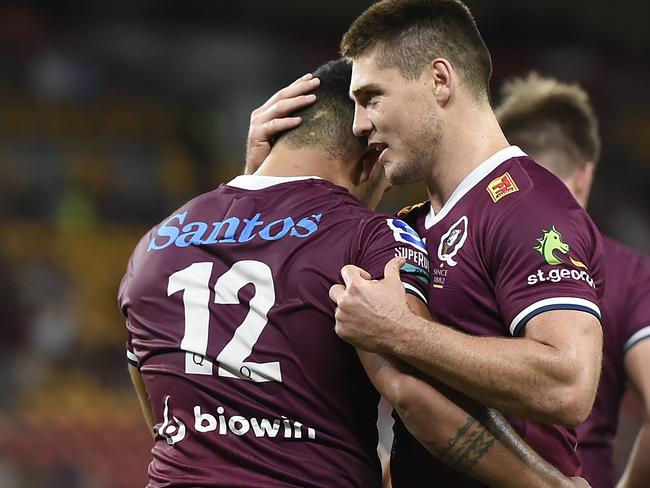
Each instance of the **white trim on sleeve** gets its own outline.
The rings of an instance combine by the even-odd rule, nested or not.
[[[639,330],[628,339],[623,347],[624,353],[629,351],[631,348],[642,340],[650,338],[650,326],[647,326]]]
[[[517,314],[510,324],[509,329],[511,335],[516,336],[527,322],[535,316],[546,311],[553,310],[581,310],[593,314],[600,320],[601,314],[599,307],[591,301],[585,299],[572,297],[556,297],[554,298],[549,298],[538,301],[527,307]]]
[[[134,353],[127,349],[126,352],[127,359],[132,362],[136,364],[140,364],[139,363],[137,356]]]
[[[406,290],[410,291],[411,292],[417,296],[426,304],[428,304],[428,302],[426,298],[423,293],[414,286],[409,283],[403,282],[402,282]]]

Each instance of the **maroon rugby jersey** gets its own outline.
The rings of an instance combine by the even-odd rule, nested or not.
[[[604,351],[603,370],[594,408],[588,419],[577,429],[579,441],[578,453],[583,465],[583,475],[590,483],[593,488],[610,488],[614,486],[613,443],[617,428],[620,404],[626,387],[626,373],[624,365],[624,356],[628,351],[642,340],[650,338],[650,258],[646,255],[628,248],[603,235],[604,251],[603,260],[606,272],[607,282],[604,295],[601,301],[604,333]]]
[[[334,329],[334,304],[327,295],[331,285],[341,281],[340,268],[352,262],[380,279],[385,265],[396,254],[408,258],[402,274],[406,290],[425,299],[428,280],[426,248],[415,232],[399,220],[370,212],[344,189],[322,179],[241,176],[215,190],[195,198],[145,235],[134,251],[120,289],[119,302],[127,321],[129,336],[127,356],[140,369],[154,410],[157,436],[149,469],[150,486],[346,488],[380,487],[376,422],[378,395],[364,373],[354,349],[336,336]]]
[[[428,203],[413,207],[404,217],[420,234],[428,247],[430,264],[429,307],[436,321],[474,335],[515,337],[523,335],[526,324],[534,316],[545,311],[563,309],[580,310],[600,317],[598,302],[601,284],[601,262],[602,246],[597,229],[560,180],[538,165],[517,147],[512,146],[497,153],[479,166],[463,181],[436,215]],[[402,424],[396,421],[392,468],[394,488],[421,487],[423,480],[434,480],[442,486],[483,486],[451,470],[429,455],[406,431]],[[574,476],[580,473],[580,464],[575,451],[576,441],[575,430],[509,417],[509,421],[528,444],[566,475]]]

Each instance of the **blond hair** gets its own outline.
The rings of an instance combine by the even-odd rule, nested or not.
[[[495,111],[500,124],[508,140],[533,156],[548,151],[553,151],[563,153],[568,164],[566,168],[558,168],[559,172],[569,171],[577,166],[590,162],[596,164],[600,156],[601,146],[598,127],[598,122],[588,95],[579,85],[565,83],[533,72],[524,78],[515,78],[505,83],[501,91],[502,101]]]

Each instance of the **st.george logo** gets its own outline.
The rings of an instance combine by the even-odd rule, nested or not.
[[[563,239],[562,234],[553,226],[548,230],[542,232],[542,236],[537,240],[539,244],[533,248],[538,251],[549,265],[557,265],[566,263],[561,256],[563,254],[568,254],[570,250],[570,246]],[[583,263],[569,256],[570,263],[581,269],[587,269],[587,266]]]
[[[438,257],[441,261],[445,262],[450,266],[456,266],[457,262],[454,258],[465,242],[467,238],[468,230],[468,220],[466,216],[462,216],[442,237],[438,249]]]
[[[548,231],[543,231],[542,237],[538,239],[539,245],[533,248],[538,251],[549,265],[555,265],[562,264],[564,261],[555,253],[567,254],[570,249],[569,245],[563,241],[562,235],[555,228],[553,225]]]
[[[533,249],[541,254],[546,264],[553,266],[551,269],[539,269],[534,273],[528,276],[527,281],[529,286],[548,283],[558,283],[564,280],[582,281],[587,283],[590,287],[595,288],[595,283],[588,271],[588,267],[583,263],[575,259],[569,255],[570,250],[570,246],[564,241],[562,236],[555,226],[551,226],[549,230],[543,231],[541,237],[537,239],[538,243]],[[569,263],[580,269],[573,269],[567,266]],[[563,254],[568,256],[568,263]]]

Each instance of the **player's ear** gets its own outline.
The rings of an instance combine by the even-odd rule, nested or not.
[[[444,58],[435,58],[425,69],[425,75],[429,77],[432,94],[441,106],[446,106],[450,99],[456,87],[457,81],[457,75],[450,62]]]
[[[360,184],[364,183],[373,178],[375,170],[378,168],[378,152],[373,150],[367,150],[359,159],[356,166],[357,171],[356,173],[357,177],[355,183]]]

